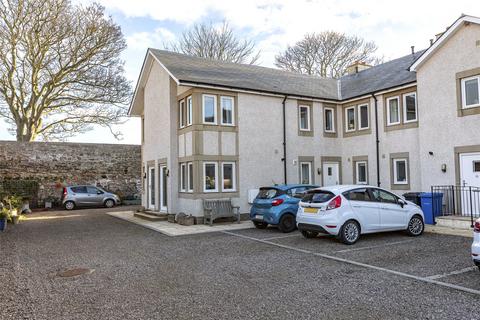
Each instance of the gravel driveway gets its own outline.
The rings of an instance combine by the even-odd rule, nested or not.
[[[228,233],[212,233],[192,236],[170,237],[106,215],[103,210],[77,210],[77,211],[36,214],[30,219],[0,235],[0,319],[278,319],[478,319],[480,295],[407,277],[403,274],[434,279],[480,291],[480,273],[473,269],[468,255],[471,238],[429,234],[414,239],[399,233],[366,236],[353,246],[346,246],[328,237],[306,240],[299,233],[283,234],[274,229],[260,230],[241,230]],[[78,268],[89,269],[86,274],[73,277],[59,277],[60,272]],[[343,258],[345,262],[329,258]],[[354,265],[349,260],[365,265]]]

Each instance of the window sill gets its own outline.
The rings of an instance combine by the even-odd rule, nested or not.
[[[458,116],[460,117],[472,115],[476,115],[480,114],[480,105],[476,106],[463,107],[460,109],[458,109]]]
[[[385,126],[385,132],[397,130],[407,129],[412,128],[418,128],[419,124],[419,122],[417,121],[414,121],[406,123],[402,123],[395,125],[393,125]]]

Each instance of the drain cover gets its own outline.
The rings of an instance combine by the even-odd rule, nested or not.
[[[85,274],[89,274],[93,272],[94,271],[93,269],[83,268],[77,268],[75,269],[71,269],[59,272],[59,273],[56,274],[60,277],[73,277]]]

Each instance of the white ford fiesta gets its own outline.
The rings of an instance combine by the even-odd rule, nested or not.
[[[344,244],[354,244],[359,238],[361,234],[389,231],[404,230],[411,236],[420,236],[424,230],[424,216],[420,207],[386,190],[377,187],[356,185],[337,185],[313,189],[307,192],[300,202],[296,220],[298,228],[306,238],[314,238],[320,233],[324,233],[337,236]]]

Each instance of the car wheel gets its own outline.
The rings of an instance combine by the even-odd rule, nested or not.
[[[302,233],[302,234],[305,238],[309,239],[311,238],[315,238],[317,237],[319,233],[315,231],[308,231],[304,230],[300,232]]]
[[[68,201],[64,203],[64,208],[67,210],[71,210],[75,209],[75,203],[72,201]]]
[[[105,207],[110,208],[114,207],[115,204],[113,200],[109,199],[105,201]]]
[[[421,217],[417,215],[414,215],[410,220],[407,229],[407,234],[410,236],[419,236],[423,233],[424,229],[424,223]]]
[[[355,221],[353,220],[349,220],[341,227],[340,232],[338,236],[340,240],[344,243],[348,245],[351,245],[357,242],[360,237],[360,228],[359,224]]]
[[[268,227],[268,223],[265,222],[253,221],[254,226],[258,229],[266,229]]]
[[[294,231],[296,228],[296,221],[294,216],[290,214],[284,214],[281,218],[278,226],[281,232],[288,233]]]

